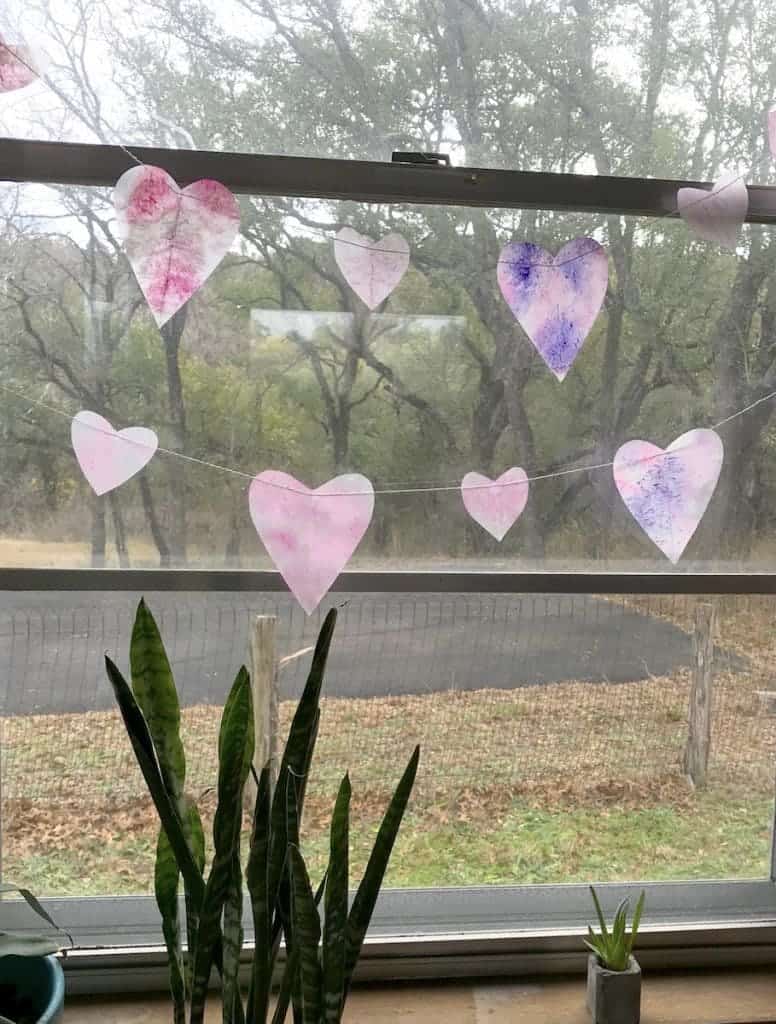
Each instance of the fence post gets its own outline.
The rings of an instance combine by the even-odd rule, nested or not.
[[[706,784],[706,780],[710,749],[713,682],[713,648],[714,604],[700,603],[695,607],[693,644],[695,657],[689,702],[687,743],[684,754],[684,770],[696,787],[703,788]]]
[[[254,768],[259,775],[267,761],[271,759],[271,777],[274,784],[278,770],[277,757],[278,726],[276,635],[277,620],[275,616],[260,615],[254,620],[250,638],[250,656],[255,735]],[[255,800],[255,785],[252,780],[245,791]]]

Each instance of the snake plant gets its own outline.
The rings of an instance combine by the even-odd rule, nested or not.
[[[269,763],[256,778],[256,797],[245,872],[241,860],[243,797],[255,753],[251,682],[245,667],[238,673],[223,710],[218,743],[219,766],[211,864],[205,873],[205,840],[198,808],[185,789],[186,759],[180,732],[180,705],[170,666],[154,617],[141,599],[134,624],[130,650],[131,687],[108,656],[105,664],[127,732],[160,821],[155,870],[155,893],[169,957],[174,1024],[202,1024],[207,990],[214,967],[220,977],[224,1024],[266,1024],[282,937],[287,948],[271,1024],[282,1024],[290,1004],[296,1024],[338,1024],[375,904],[415,779],[420,751],[416,747],[388,806],[352,904],[348,907],[349,779],[343,776],[331,820],[329,864],[322,881],[314,893],[300,845],[299,833],[306,787],[319,725],[321,689],[337,613],[331,610],[321,628],[305,688],[295,713],[274,785]],[[243,881],[247,887],[254,934],[246,1002],[237,977],[243,958]],[[179,907],[178,888],[182,879],[183,913]]]

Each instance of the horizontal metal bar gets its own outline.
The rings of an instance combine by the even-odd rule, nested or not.
[[[530,208],[661,217],[676,215],[676,192],[679,187],[711,188],[711,183],[683,180],[598,176],[474,168],[429,167],[356,160],[341,160],[141,147],[133,146],[130,150],[140,161],[165,168],[182,186],[200,178],[216,178],[236,193],[349,200],[370,203],[441,204],[457,206],[504,208]],[[7,139],[0,141],[0,179],[10,181],[112,187],[124,171],[135,165],[125,150],[117,146]],[[776,223],[776,187],[750,184],[747,221],[761,223]]]
[[[768,595],[776,593],[776,573],[578,572],[568,571],[492,572],[484,571],[347,571],[340,574],[332,588],[333,593],[459,593],[595,595]],[[288,589],[281,576],[273,571],[126,569],[76,569],[0,568],[0,591],[51,591],[184,592],[283,592]]]

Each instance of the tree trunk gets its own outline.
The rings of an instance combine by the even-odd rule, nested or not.
[[[91,506],[91,564],[93,568],[101,568],[105,567],[106,548],[105,500],[103,496],[92,495]]]
[[[168,568],[170,564],[170,550],[157,515],[148,478],[145,473],[141,473],[138,478],[140,487],[141,499],[146,519],[159,555],[159,563],[161,568]]]
[[[114,531],[114,541],[120,568],[129,568],[130,563],[127,546],[125,527],[120,503],[117,495],[115,491],[111,491],[108,495],[112,518]]]
[[[186,319],[185,305],[161,329],[165,352],[169,415],[170,419],[170,436],[169,447],[174,451],[185,452],[187,441],[186,414],[180,365],[180,346]],[[167,464],[172,513],[170,528],[169,555],[172,562],[181,566],[186,564],[187,526],[186,467],[183,461],[175,458],[168,458]]]

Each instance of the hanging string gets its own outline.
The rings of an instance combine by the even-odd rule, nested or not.
[[[490,490],[503,487],[511,487],[583,473],[589,473],[613,467],[611,460],[590,465],[568,467],[546,472],[540,472],[526,477],[525,481],[491,482],[469,486],[466,490]],[[250,482],[256,476],[239,470],[160,446],[155,450],[164,455],[209,469],[239,477]],[[374,489],[374,495],[394,495],[459,491],[461,486],[460,482],[426,486],[397,486]],[[34,398],[19,390],[0,383],[0,390],[71,422],[76,418],[61,409]],[[776,398],[776,389],[708,428],[715,430],[742,416],[763,403]],[[146,448],[142,443],[92,424],[79,421],[79,425],[123,442]],[[299,494],[309,493],[297,488],[263,479],[262,485]],[[349,491],[327,492],[324,497],[342,497],[356,495],[364,491]],[[675,453],[678,449],[672,451],[660,451],[637,461],[650,461]]]

